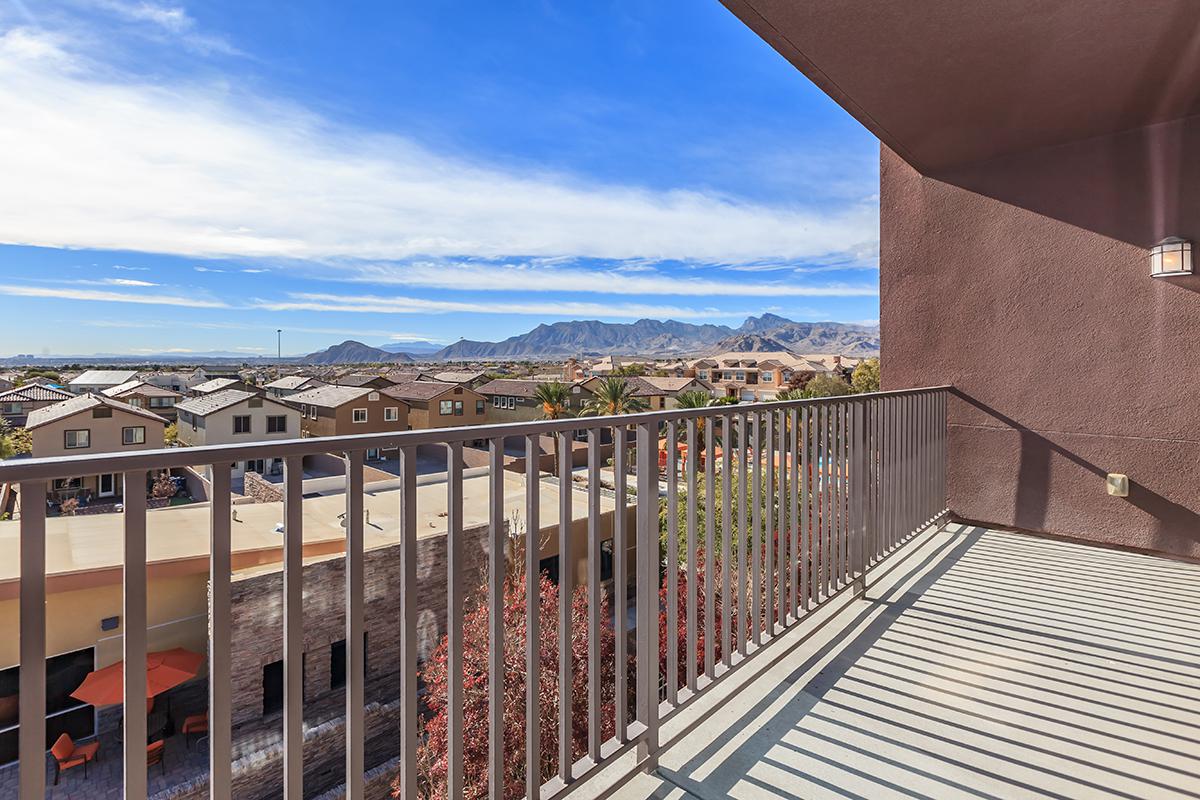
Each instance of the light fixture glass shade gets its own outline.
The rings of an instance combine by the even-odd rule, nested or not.
[[[1153,277],[1162,277],[1193,274],[1192,255],[1192,247],[1190,242],[1178,237],[1167,237],[1150,250],[1151,273]]]

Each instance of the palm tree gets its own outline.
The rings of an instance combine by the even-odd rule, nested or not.
[[[562,419],[571,415],[570,406],[570,392],[569,387],[558,381],[539,384],[533,394],[533,399],[542,405],[542,418],[549,420]],[[554,447],[554,461],[551,473],[558,477],[560,452],[559,434],[552,435]]]
[[[675,399],[678,408],[698,408],[707,407],[713,404],[712,396],[708,392],[701,390],[688,390],[678,394]]]
[[[590,416],[611,416],[635,413],[647,410],[648,405],[642,398],[635,396],[631,385],[624,377],[613,376],[601,380],[592,396],[585,405],[581,413]]]

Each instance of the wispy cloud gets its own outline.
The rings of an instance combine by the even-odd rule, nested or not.
[[[150,271],[150,268],[138,266],[116,265],[112,265],[112,269],[120,271]]]
[[[398,296],[324,294],[320,293],[289,293],[287,300],[258,300],[253,304],[258,308],[274,311],[299,311],[400,314],[470,313],[479,314],[518,314],[557,318],[596,318],[607,319],[650,318],[700,319],[721,318],[739,318],[749,315],[749,311],[728,311],[709,308],[691,308],[665,305],[567,302],[519,302],[515,303],[450,301]]]
[[[340,128],[332,121],[266,97],[245,97],[225,83],[174,85],[116,77],[73,46],[38,31],[17,28],[0,36],[0,109],[24,124],[7,128],[0,154],[0,173],[17,191],[0,193],[0,242],[213,256],[393,260],[427,256],[460,257],[563,256],[614,259],[689,259],[713,263],[738,263],[767,259],[803,260],[841,252],[849,242],[872,240],[878,226],[874,203],[846,203],[818,209],[795,205],[768,205],[700,190],[653,190],[634,185],[608,184],[572,175],[539,173],[487,166],[430,151],[402,138]]]
[[[130,287],[152,287],[159,286],[160,284],[148,281],[134,279],[114,278],[105,278],[95,282],[106,285]]]
[[[640,264],[632,271],[620,268],[597,270],[527,264],[485,263],[462,263],[441,261],[400,265],[372,265],[356,268],[353,279],[364,282],[445,289],[463,289],[509,292],[571,292],[639,295],[666,295],[722,297],[872,297],[878,294],[878,286],[836,284],[806,285],[795,280],[767,281],[729,281],[695,278],[682,278],[662,273]]]
[[[239,55],[239,51],[225,38],[200,30],[194,18],[180,5],[150,2],[146,0],[139,2],[129,2],[125,0],[96,0],[96,6],[127,22],[148,24],[152,31],[171,38],[190,50],[203,54]]]
[[[21,297],[49,298],[97,302],[106,302],[203,308],[228,308],[226,304],[217,300],[172,295],[131,293],[111,291],[68,288],[56,288],[0,284],[0,294]]]

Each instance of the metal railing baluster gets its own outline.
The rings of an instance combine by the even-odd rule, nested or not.
[[[46,601],[46,503],[42,500],[46,495],[46,481],[29,480],[19,483],[19,496],[21,500],[19,617],[20,631],[19,705],[18,712],[19,800],[42,800],[45,796],[46,772],[46,630],[45,623]]]
[[[210,525],[209,657],[209,751],[210,799],[227,800],[232,794],[232,732],[231,728],[232,708],[232,671],[231,634],[232,618],[231,595],[231,469],[228,460],[210,465],[212,499]]]
[[[346,800],[363,800],[364,792],[365,732],[365,672],[364,654],[365,579],[364,570],[364,450],[352,450],[346,453],[345,621],[346,645],[346,743],[345,782]]]
[[[302,456],[288,456],[284,461],[283,652],[284,688],[283,732],[284,754],[283,789],[285,800],[303,800],[303,663],[304,641],[303,614],[303,484]]]
[[[505,762],[504,743],[504,681],[505,677],[504,582],[507,570],[506,536],[504,510],[504,438],[498,437],[489,440],[488,451],[489,495],[489,537],[487,594],[489,643],[488,666],[488,733],[489,737],[488,786],[490,800],[503,800],[505,788],[504,781]]]

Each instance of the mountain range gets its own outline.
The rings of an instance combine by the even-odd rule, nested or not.
[[[739,327],[644,319],[631,323],[605,323],[594,319],[543,324],[526,333],[497,342],[462,340],[429,354],[403,351],[394,342],[379,348],[350,340],[304,357],[306,362],[315,364],[409,362],[418,360],[445,361],[587,357],[613,354],[661,357],[696,356],[730,351],[755,352],[787,350],[799,353],[842,353],[848,355],[871,355],[879,352],[879,329],[873,326],[833,322],[796,322],[771,313],[749,318]]]

